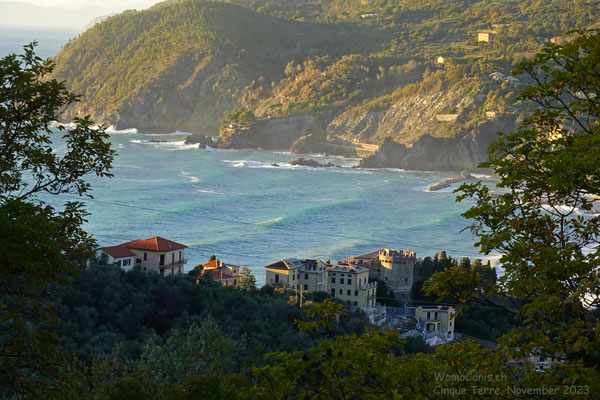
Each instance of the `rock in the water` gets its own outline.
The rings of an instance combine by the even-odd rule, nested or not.
[[[201,148],[205,148],[207,146],[213,146],[214,142],[211,137],[205,135],[199,134],[195,134],[187,136],[184,143],[187,144],[199,144]]]
[[[317,168],[340,167],[336,165],[335,165],[330,162],[326,164],[322,164],[312,159],[309,159],[305,160],[304,158],[300,158],[291,162],[290,161],[290,165],[306,166],[316,168]]]

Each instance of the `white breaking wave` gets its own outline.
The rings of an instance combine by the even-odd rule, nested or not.
[[[138,166],[128,165],[118,164],[113,165],[116,167],[125,168],[142,169],[142,168]]]
[[[235,168],[264,168],[273,169],[277,168],[295,170],[307,170],[324,171],[340,173],[368,174],[372,174],[373,172],[361,169],[355,169],[341,166],[339,167],[335,166],[329,167],[315,167],[300,165],[294,165],[284,162],[267,162],[247,160],[222,160]]]
[[[224,193],[218,192],[213,190],[203,189],[198,189],[197,192],[202,193],[209,194],[220,195],[224,195]]]
[[[284,217],[279,217],[272,219],[264,221],[262,221],[255,224],[259,225],[270,225],[278,222],[284,219],[282,218]]]
[[[116,129],[113,125],[111,125],[106,128],[106,133],[111,134],[137,134],[138,132],[139,131],[135,128],[132,128],[120,130]]]
[[[481,174],[474,173],[470,173],[470,176],[476,179],[483,180],[494,180],[499,181],[499,179],[498,178],[491,175]]]
[[[167,150],[183,150],[196,149],[200,146],[197,144],[185,144],[185,141],[166,141],[146,140],[134,139],[129,142],[136,144],[144,144],[153,145],[158,148],[163,148]]]

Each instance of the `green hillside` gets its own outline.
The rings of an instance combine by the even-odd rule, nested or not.
[[[449,1],[427,0],[334,0],[262,1],[232,0],[228,2],[180,0],[161,3],[145,11],[129,11],[105,20],[66,45],[56,59],[56,76],[67,81],[69,89],[85,95],[83,102],[69,111],[67,118],[82,113],[90,113],[96,120],[122,128],[136,127],[142,131],[154,132],[185,131],[217,135],[224,116],[239,107],[251,111],[259,118],[309,115],[307,127],[298,131],[315,131],[315,126],[321,126],[319,135],[378,144],[390,136],[397,142],[410,144],[425,134],[440,137],[453,137],[477,134],[478,121],[484,122],[486,111],[515,114],[507,125],[494,125],[494,129],[509,129],[526,109],[512,104],[527,79],[512,83],[492,80],[489,75],[496,71],[509,75],[516,62],[530,57],[546,43],[570,41],[569,30],[600,27],[600,2],[584,0],[463,0]],[[450,123],[438,124],[437,114],[457,114],[457,118]],[[493,32],[490,43],[478,43],[478,34],[482,31]],[[443,63],[434,63],[441,55]]]

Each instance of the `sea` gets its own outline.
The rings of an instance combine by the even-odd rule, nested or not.
[[[117,152],[111,179],[89,176],[94,199],[79,198],[72,195],[44,198],[48,202],[57,206],[65,201],[82,200],[89,214],[84,228],[95,237],[100,246],[109,246],[140,238],[160,236],[186,245],[187,270],[205,262],[213,255],[227,263],[248,267],[261,285],[265,282],[265,265],[287,257],[316,258],[331,262],[381,248],[410,249],[420,257],[433,256],[443,250],[455,258],[480,258],[471,233],[466,227],[471,223],[461,215],[473,204],[469,201],[456,202],[456,184],[437,192],[426,192],[427,187],[456,174],[446,172],[356,168],[359,159],[314,155],[297,155],[284,151],[202,149],[184,143],[186,133],[158,134],[141,134],[134,128],[121,131],[109,128],[111,144]],[[0,56],[19,51],[23,44],[38,40],[38,53],[45,58],[55,55],[66,41],[79,33],[68,31],[0,28]],[[289,163],[300,156],[324,163],[330,162],[338,166],[327,168],[295,166]],[[65,143],[57,139],[55,152],[65,152]]]

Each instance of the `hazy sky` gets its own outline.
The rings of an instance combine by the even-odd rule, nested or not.
[[[40,6],[68,8],[79,8],[87,6],[96,6],[104,8],[111,8],[118,7],[123,9],[132,8],[139,9],[148,7],[163,0],[11,0],[24,3],[28,3]]]

